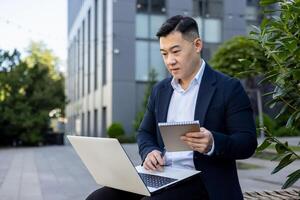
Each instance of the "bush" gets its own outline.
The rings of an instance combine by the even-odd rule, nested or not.
[[[23,145],[35,146],[38,145],[42,144],[43,140],[43,137],[41,133],[34,131],[28,133],[24,133],[20,135],[20,139]]]
[[[136,137],[133,133],[132,135],[122,135],[117,137],[117,139],[118,139],[120,143],[136,143]]]
[[[264,126],[273,136],[277,137],[294,136],[298,136],[300,135],[300,131],[298,128],[292,127],[294,128],[289,128],[285,126],[285,125],[281,123],[281,120],[276,119],[272,119],[271,117],[266,114],[263,114],[263,118]],[[256,117],[256,124],[258,128],[259,126],[258,117],[257,119]],[[258,129],[257,134],[259,137],[259,131]]]
[[[276,121],[276,120],[273,119],[268,115],[264,113],[263,116],[263,123],[266,128],[271,132],[273,132],[275,130],[278,125]],[[257,127],[259,126],[258,117],[256,121]]]
[[[212,57],[209,62],[214,68],[230,76],[240,78],[249,78],[253,77],[258,74],[267,70],[267,66],[266,57],[262,48],[260,47],[258,42],[252,40],[245,36],[236,36],[226,41],[221,45],[219,47],[216,51]]]
[[[285,127],[280,127],[276,130],[274,131],[274,135],[279,137],[284,136],[298,136],[300,135],[300,131],[297,129],[292,128],[288,128],[284,126]]]
[[[123,127],[122,124],[118,123],[112,123],[108,129],[107,132],[109,137],[112,138],[117,138],[121,136],[125,135],[125,132]]]

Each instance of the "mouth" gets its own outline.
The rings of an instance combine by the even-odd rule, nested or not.
[[[169,70],[173,73],[179,72],[177,71],[181,70],[178,68],[174,68]]]

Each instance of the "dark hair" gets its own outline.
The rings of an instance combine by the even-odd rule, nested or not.
[[[158,38],[167,36],[169,34],[174,31],[179,31],[181,34],[182,32],[183,37],[188,40],[193,40],[200,36],[199,35],[199,34],[197,22],[192,18],[187,16],[177,15],[166,20],[162,25],[156,35]]]

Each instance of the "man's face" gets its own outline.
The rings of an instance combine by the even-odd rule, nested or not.
[[[197,72],[200,66],[200,53],[202,46],[201,40],[199,38],[193,41],[189,41],[183,38],[181,32],[175,31],[177,32],[172,32],[168,35],[164,37],[160,37],[160,51],[162,55],[165,64],[168,70],[172,75],[176,79],[183,81],[191,81],[194,76]]]

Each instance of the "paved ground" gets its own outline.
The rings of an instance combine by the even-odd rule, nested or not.
[[[32,148],[10,148],[0,149],[0,200],[82,200],[92,191],[100,187],[94,181],[70,145],[65,146],[52,146]],[[243,191],[253,191],[272,190],[279,189],[285,179],[286,175],[300,167],[300,161],[298,161],[284,171],[274,175],[269,174],[276,164],[268,161],[252,158],[242,162],[263,166],[259,169],[247,170],[240,170],[238,171]],[[139,165],[140,159],[137,153],[137,147],[134,143],[129,145],[124,145],[125,149],[134,163]],[[298,180],[295,187],[300,190],[300,184]]]

